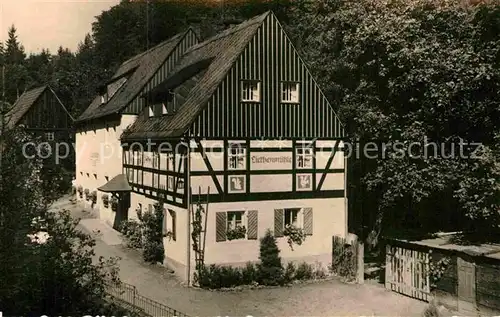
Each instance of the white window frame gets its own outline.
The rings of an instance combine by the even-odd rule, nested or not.
[[[246,145],[243,143],[230,143],[228,147],[228,169],[231,170],[245,170],[246,168]],[[242,165],[240,168],[240,164]]]
[[[167,181],[167,186],[169,190],[174,190],[174,180],[173,176],[168,176]]]
[[[313,160],[314,158],[313,151],[312,147],[305,144],[299,144],[295,150],[296,152],[296,160],[295,164],[297,169],[309,169],[313,168]]]
[[[281,85],[281,102],[284,103],[296,104],[299,103],[300,97],[300,84],[297,82],[282,82]],[[295,91],[294,92],[293,87],[295,87]]]
[[[53,132],[47,132],[46,135],[47,140],[50,141],[54,141],[55,137],[55,133]]]
[[[260,102],[261,100],[261,85],[260,81],[254,80],[242,80],[241,83],[241,101],[246,102]]]
[[[230,230],[234,230],[237,226],[243,227],[247,230],[248,230],[247,225],[247,214],[245,210],[233,210],[229,211],[226,211],[226,232]],[[243,238],[235,239],[231,241],[238,240],[246,240],[247,238],[247,234],[245,231],[245,237]],[[238,221],[237,217],[238,213],[240,216]]]
[[[283,225],[285,229],[287,225],[292,225],[298,228],[303,228],[304,226],[304,217],[303,208],[285,208],[283,212]],[[293,221],[288,221],[288,224],[286,219],[291,220]]]

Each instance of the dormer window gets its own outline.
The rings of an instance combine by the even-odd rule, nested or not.
[[[103,93],[102,95],[101,93],[101,104],[103,104],[107,103],[108,99],[107,101],[108,94],[107,93]]]
[[[257,81],[244,80],[243,82],[242,80],[242,91],[241,100],[244,102],[260,102],[260,83],[261,82]]]
[[[283,84],[282,82],[282,102],[285,103],[299,103],[299,83],[292,82],[292,83],[288,82],[284,82]]]
[[[148,109],[149,115],[148,113],[149,117],[149,118],[154,117],[154,111],[153,106],[149,106]]]
[[[162,114],[164,115],[168,114],[168,112],[167,107],[165,103],[162,103]]]

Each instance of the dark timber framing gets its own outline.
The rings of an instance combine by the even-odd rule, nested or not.
[[[274,15],[267,12],[187,50],[184,56],[179,56],[177,65],[171,65],[172,73],[161,85],[170,85],[184,75],[182,71],[202,61],[211,60],[205,67],[206,73],[199,78],[193,77],[196,82],[183,94],[184,102],[174,114],[154,117],[140,117],[123,136],[124,152],[129,148],[125,143],[136,142],[143,144],[149,141],[178,143],[195,141],[196,146],[189,152],[201,156],[206,170],[191,170],[184,158],[184,171],[167,166],[167,170],[157,169],[153,173],[177,178],[173,191],[156,189],[157,195],[163,194],[172,198],[165,202],[179,206],[178,200],[182,198],[182,206],[187,207],[187,196],[190,189],[184,188],[183,194],[177,193],[178,180],[183,177],[186,184],[190,183],[186,178],[189,172],[190,177],[203,178],[216,186],[217,193],[198,195],[194,188],[192,201],[208,198],[210,202],[225,202],[330,198],[343,198],[346,191],[323,189],[327,176],[346,172],[344,168],[332,168],[333,159],[339,151],[339,142],[345,138],[343,127],[333,108],[324,95]],[[256,175],[291,175],[291,183],[288,191],[268,192],[251,192],[252,177]],[[251,160],[254,153],[282,152],[292,159],[291,168],[254,170]],[[245,168],[240,170],[229,170],[229,142],[239,142],[245,149]],[[259,101],[242,101],[242,81],[258,81],[260,86]],[[297,146],[305,146],[312,149],[312,165],[307,168],[297,168]],[[282,88],[284,83],[298,83],[298,102],[282,102]],[[232,174],[245,176],[244,190],[235,194],[229,191],[229,178]],[[285,141],[288,147],[276,148],[252,145],[253,141]],[[311,188],[298,190],[298,174],[311,175]],[[326,165],[318,167],[317,154],[330,153]],[[125,167],[140,171],[152,171],[146,167],[128,163]],[[204,145],[203,141],[221,141],[218,148]],[[213,159],[224,160],[217,165],[221,170],[215,170]],[[209,154],[223,151],[223,155],[213,158]],[[144,184],[136,184],[134,188],[144,188]],[[329,141],[330,145],[320,144],[320,141]],[[159,151],[154,145],[152,151]]]

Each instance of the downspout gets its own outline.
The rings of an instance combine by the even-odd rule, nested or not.
[[[187,140],[186,161],[187,161],[186,166],[186,186],[185,186],[187,194],[186,196],[187,214],[187,258],[186,267],[187,281],[187,285],[190,286],[191,262],[191,251],[190,253],[191,245],[191,197],[190,174],[190,139]]]

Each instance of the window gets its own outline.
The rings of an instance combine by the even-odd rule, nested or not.
[[[152,165],[153,165],[152,167],[156,169],[158,168],[159,164],[159,153],[155,153],[157,152],[153,153],[153,160]]]
[[[228,165],[229,169],[234,170],[240,170],[245,169],[245,154],[246,150],[243,146],[245,145],[240,144],[236,143],[238,144],[232,144],[229,146],[228,161]]]
[[[170,153],[167,153],[167,170],[173,171],[175,170],[174,167],[174,156],[172,152],[168,152]]]
[[[227,212],[227,230],[233,230],[237,228],[238,227],[242,227],[244,226],[243,221],[244,212],[242,211],[235,211],[233,212]]]
[[[260,102],[260,82],[256,81],[242,81],[242,98],[241,96],[242,101],[247,102]]]
[[[140,170],[138,170],[137,181],[137,183],[142,185],[143,181],[143,172]]]
[[[178,179],[177,189],[180,190],[184,189],[184,180],[182,179]]]
[[[153,176],[152,187],[154,188],[158,188],[158,174],[154,174],[153,172]]]
[[[170,227],[171,237],[173,241],[176,241],[176,212],[172,210],[169,210],[170,218]]]
[[[136,152],[137,161],[137,165],[138,165],[142,166],[143,162],[143,153],[141,152]]]
[[[296,227],[302,227],[302,224],[299,224],[299,218],[300,208],[294,208],[290,209],[284,209],[284,224],[285,228],[287,225],[292,225]]]
[[[173,190],[174,188],[174,180],[172,176],[168,176],[168,188],[169,190]]]
[[[313,212],[312,208],[288,208],[286,209],[275,209],[274,214],[274,231],[275,237],[283,237],[288,226],[293,226],[299,228],[303,230],[304,234],[309,235],[313,235]]]
[[[107,93],[103,94],[99,97],[101,97],[101,104],[105,104],[107,101]]]
[[[303,146],[299,146],[296,150],[296,164],[297,168],[312,168],[312,163],[313,157],[312,148],[302,145]]]
[[[97,174],[93,174],[94,177],[97,181],[98,176],[97,178]]]
[[[168,112],[167,107],[165,103],[162,103],[162,114],[164,115],[168,114]]]
[[[136,211],[139,212],[143,213],[142,212],[142,204],[140,203],[138,203],[138,206]]]
[[[153,117],[154,117],[154,111],[153,106],[149,106],[148,109],[148,114],[150,118]]]
[[[298,103],[299,101],[299,84],[297,83],[282,83],[282,102],[287,103]]]
[[[54,132],[47,132],[46,135],[46,139],[49,141],[53,141],[54,139]]]
[[[109,177],[107,176],[105,176],[106,183],[107,182],[109,181]]]

